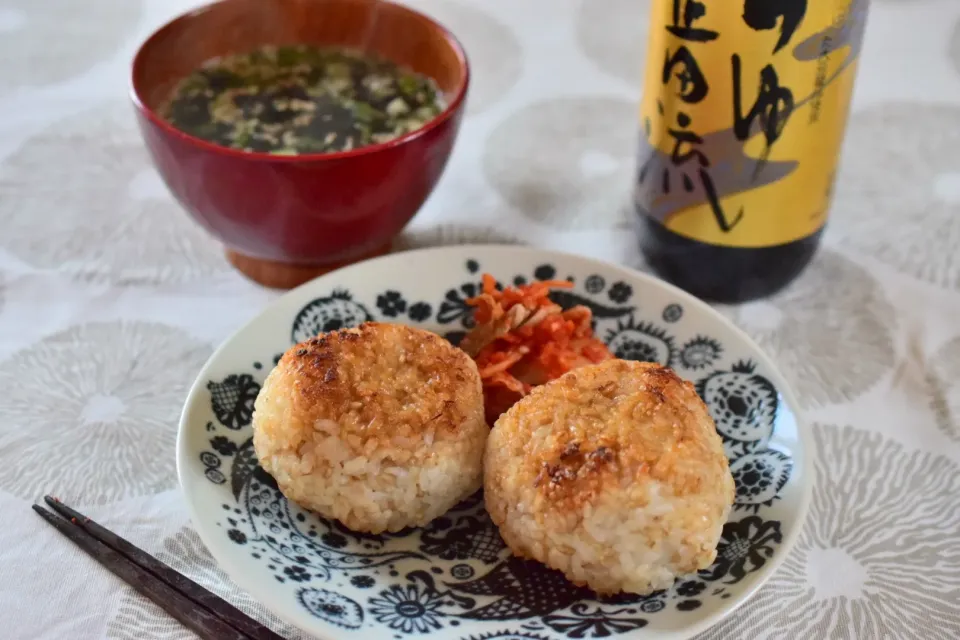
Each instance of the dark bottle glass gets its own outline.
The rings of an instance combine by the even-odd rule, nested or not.
[[[806,237],[785,244],[758,248],[744,248],[707,244],[678,235],[646,215],[638,215],[640,249],[647,263],[663,279],[708,302],[735,303],[748,301],[772,295],[793,281],[811,261],[819,245],[823,228]]]
[[[641,114],[643,126],[634,199],[640,251],[658,275],[703,299],[719,302],[740,302],[767,296],[786,286],[803,271],[814,256],[827,220],[835,174],[847,120],[869,1],[863,0],[685,0],[654,0]]]

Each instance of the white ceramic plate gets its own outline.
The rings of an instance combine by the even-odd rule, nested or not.
[[[403,638],[427,634],[434,638],[534,640],[620,636],[634,640],[690,637],[715,623],[745,601],[780,564],[800,531],[809,498],[809,452],[798,417],[797,402],[772,363],[749,338],[704,304],[656,279],[619,267],[571,255],[519,247],[465,246],[396,254],[339,270],[288,293],[228,340],[204,367],[185,404],[178,436],[178,473],[195,527],[215,558],[235,581],[283,619],[323,639]],[[288,503],[258,464],[252,447],[251,412],[260,385],[280,354],[296,342],[325,331],[372,319],[413,324],[455,339],[469,327],[470,310],[463,301],[477,292],[482,272],[490,272],[503,284],[558,278],[572,279],[576,288],[555,293],[554,299],[562,305],[585,304],[593,308],[597,333],[618,357],[661,362],[697,384],[723,437],[737,486],[737,501],[718,548],[718,559],[710,569],[678,580],[671,589],[645,597],[628,595],[599,599],[537,563],[511,557],[475,495],[424,529],[379,536],[358,534]]]

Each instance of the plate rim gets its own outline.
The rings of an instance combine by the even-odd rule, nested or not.
[[[794,548],[802,533],[809,513],[813,490],[814,450],[810,428],[803,409],[793,388],[772,357],[743,330],[707,303],[678,287],[653,275],[628,266],[573,252],[525,245],[481,243],[431,247],[394,252],[348,265],[322,275],[285,292],[272,300],[222,340],[198,372],[184,400],[177,426],[176,449],[177,479],[192,526],[219,567],[235,585],[250,595],[274,616],[295,628],[320,640],[335,640],[328,630],[311,630],[272,607],[270,590],[257,581],[244,578],[244,573],[233,568],[218,544],[211,544],[213,531],[201,524],[200,511],[185,484],[185,472],[188,461],[185,432],[188,425],[188,416],[207,380],[207,372],[243,331],[285,300],[298,296],[321,281],[335,278],[344,271],[404,258],[448,254],[463,254],[468,258],[470,252],[496,252],[538,255],[555,262],[573,260],[592,264],[605,270],[619,273],[623,278],[644,281],[646,285],[663,289],[677,297],[679,303],[697,308],[707,316],[720,323],[755,350],[757,358],[766,369],[775,373],[782,383],[779,392],[793,412],[796,421],[797,437],[803,449],[802,475],[807,481],[801,486],[796,526],[784,538],[780,546],[781,550],[767,565],[763,575],[736,600],[680,630],[655,632],[660,640],[687,640],[715,626],[732,615],[768,583]],[[639,629],[618,636],[628,640],[645,632]]]

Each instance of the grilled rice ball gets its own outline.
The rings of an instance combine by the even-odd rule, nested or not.
[[[691,383],[657,364],[613,360],[576,369],[534,390],[499,418],[486,444],[484,482],[486,507],[506,543],[516,555],[534,559],[562,572],[573,582],[604,594],[626,591],[642,594],[669,587],[677,576],[706,568],[713,562],[720,535],[734,499],[734,484],[715,424]]]
[[[375,533],[425,525],[482,486],[483,445],[490,430],[485,422],[481,381],[475,364],[467,355],[433,333],[401,325],[366,323],[357,328],[334,331],[300,343],[286,352],[266,380],[256,400],[253,421],[255,451],[262,467],[275,478],[285,497],[328,518],[335,518],[353,530]]]

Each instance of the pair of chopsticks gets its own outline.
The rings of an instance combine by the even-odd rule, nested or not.
[[[31,506],[44,519],[88,554],[203,639],[218,640],[283,640],[281,636],[246,615],[219,597],[122,538],[50,496],[45,496],[44,501],[58,516],[39,505]]]

